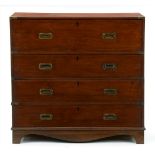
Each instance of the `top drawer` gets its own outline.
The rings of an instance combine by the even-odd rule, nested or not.
[[[16,52],[34,53],[72,53],[79,52],[77,53],[96,52],[143,52],[143,39],[144,23],[143,19],[83,19],[61,19],[57,20],[51,19],[21,19],[11,18],[11,40],[12,52]]]

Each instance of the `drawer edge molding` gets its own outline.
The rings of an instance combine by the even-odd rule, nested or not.
[[[54,130],[58,131],[58,130],[62,131],[60,130],[71,130],[69,131],[76,130],[82,131],[85,130],[106,130],[104,131],[108,130],[107,131],[111,130],[109,131],[118,130],[134,130],[132,131],[143,130],[141,131],[145,130],[145,127],[12,127],[12,130],[18,131],[23,130],[21,131],[33,130],[38,131],[36,130],[40,131],[38,130],[43,130],[47,131],[52,130],[52,131]]]

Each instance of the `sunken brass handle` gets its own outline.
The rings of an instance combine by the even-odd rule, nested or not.
[[[43,88],[44,89],[40,89],[40,95],[50,95],[48,96],[53,95],[53,89],[49,89]]]
[[[104,113],[103,120],[117,120],[117,118],[118,118],[116,114],[112,113],[106,113],[105,115]]]
[[[53,37],[53,33],[39,33],[38,36],[39,39],[52,39]]]
[[[53,119],[53,115],[51,114],[40,114],[40,120],[52,120]]]
[[[42,70],[51,70],[53,66],[51,63],[40,63],[39,65],[39,69]]]
[[[117,95],[118,92],[117,89],[115,89],[111,88],[113,89],[109,88],[108,89],[104,89],[104,94],[107,95]]]
[[[116,32],[103,32],[101,36],[103,38],[101,39],[108,40],[116,39]]]
[[[117,69],[117,64],[111,63],[106,63],[102,65],[103,69],[106,70],[113,70]]]

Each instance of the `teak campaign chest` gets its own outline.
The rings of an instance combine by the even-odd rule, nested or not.
[[[63,13],[15,13],[10,18],[11,40],[12,87],[12,119],[13,143],[20,143],[21,138],[27,135],[40,135],[73,142],[84,142],[120,135],[128,135],[134,137],[137,143],[144,143],[144,31],[145,17],[138,13],[112,13],[114,14],[94,13],[85,14],[79,13],[75,14]]]

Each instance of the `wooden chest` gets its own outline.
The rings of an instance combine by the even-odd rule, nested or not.
[[[94,14],[84,14],[24,13],[15,13],[10,18],[11,43],[12,79],[12,108],[13,112],[12,119],[13,143],[20,143],[21,138],[27,135],[41,135],[73,142],[83,142],[90,141],[112,136],[125,135],[133,136],[137,143],[144,143],[144,23],[145,17],[138,13]]]

